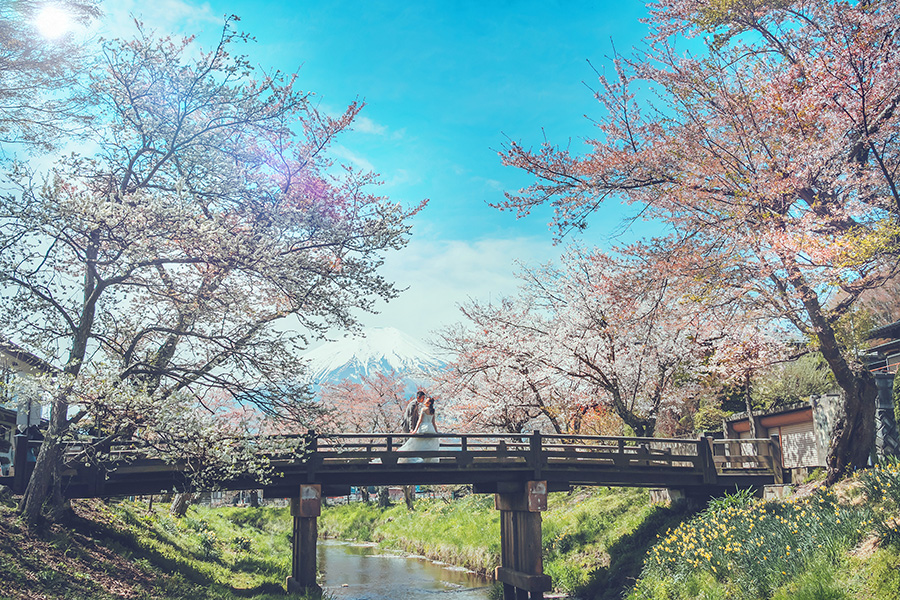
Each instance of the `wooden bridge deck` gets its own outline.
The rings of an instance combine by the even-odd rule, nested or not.
[[[318,483],[324,495],[346,495],[350,486],[399,485],[472,484],[477,493],[500,493],[522,489],[527,481],[546,481],[549,491],[565,490],[574,485],[680,488],[693,493],[715,495],[723,491],[782,482],[780,450],[774,439],[752,440],[675,439],[529,434],[441,435],[439,451],[401,453],[396,450],[410,436],[401,434],[365,434],[311,435],[302,437],[301,451],[267,455],[273,471],[269,481],[263,482],[247,475],[217,481],[218,489],[262,489],[267,497],[295,497],[301,484]],[[85,464],[75,461],[82,447],[75,443],[66,450],[70,461],[64,475],[64,494],[71,498],[154,494],[189,489],[194,483],[188,465],[166,463],[134,444],[122,444],[112,449],[101,463]],[[28,482],[20,466],[20,475],[0,479],[0,483],[21,491]]]

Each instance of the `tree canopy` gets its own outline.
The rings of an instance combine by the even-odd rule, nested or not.
[[[47,150],[84,125],[86,116],[83,111],[85,98],[81,84],[84,73],[85,48],[68,36],[49,44],[40,33],[35,22],[48,3],[37,0],[19,0],[0,3],[0,149],[10,156],[16,149],[36,148]],[[85,23],[99,15],[97,0],[61,0],[54,5],[57,10],[64,10],[74,21]],[[14,146],[7,151],[8,144]]]
[[[679,276],[696,283],[697,298],[714,304],[731,303],[785,322],[816,343],[843,393],[843,411],[833,431],[828,463],[830,479],[867,462],[874,433],[874,384],[864,365],[839,344],[834,326],[865,291],[877,287],[896,274],[900,223],[900,196],[897,185],[900,87],[898,17],[892,2],[877,0],[855,2],[736,0],[667,0],[651,4],[647,48],[630,56],[613,55],[610,73],[601,73],[596,94],[601,108],[597,136],[582,156],[548,143],[535,150],[513,142],[503,152],[504,161],[535,176],[535,183],[517,193],[509,193],[504,206],[526,214],[535,206],[549,202],[555,207],[554,223],[559,234],[583,226],[599,204],[619,199],[638,207],[641,215],[667,224],[669,234],[631,249],[647,258],[647,268],[663,281]]]
[[[327,151],[336,135],[348,128],[363,106],[355,101],[341,115],[324,114],[296,84],[296,76],[257,70],[234,49],[247,39],[229,18],[214,49],[200,50],[194,40],[159,37],[141,26],[135,39],[105,41],[90,66],[88,150],[59,158],[49,175],[33,172],[21,162],[8,176],[17,189],[0,197],[0,271],[5,291],[0,300],[0,312],[20,341],[59,352],[65,375],[52,384],[52,423],[23,505],[30,517],[36,516],[59,461],[58,444],[79,419],[111,436],[156,430],[153,419],[173,422],[163,409],[147,410],[148,405],[182,410],[186,400],[213,413],[222,400],[254,407],[271,416],[307,424],[317,411],[306,392],[297,350],[331,327],[354,327],[354,310],[370,310],[376,298],[393,298],[397,291],[377,273],[385,253],[403,248],[409,235],[408,219],[417,211],[372,193],[378,177],[331,163]],[[76,398],[87,413],[70,414],[69,403]],[[139,411],[129,400],[135,393],[145,399]]]

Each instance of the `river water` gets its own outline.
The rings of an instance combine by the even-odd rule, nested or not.
[[[464,570],[445,565],[437,564],[423,558],[401,556],[373,547],[332,540],[318,540],[318,569],[324,573],[323,589],[337,600],[418,600],[422,599],[447,600],[487,600],[490,582]]]

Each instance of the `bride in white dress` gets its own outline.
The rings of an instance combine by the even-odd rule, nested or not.
[[[435,423],[434,399],[429,396],[425,401],[425,407],[420,413],[417,425],[411,433],[417,436],[409,438],[397,451],[401,452],[436,451],[440,449],[440,440]],[[397,463],[423,463],[423,458],[419,457],[399,458]],[[437,457],[424,458],[424,462],[440,462]]]

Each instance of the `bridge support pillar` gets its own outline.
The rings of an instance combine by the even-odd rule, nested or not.
[[[300,486],[300,492],[299,497],[291,499],[291,514],[293,518],[292,567],[291,576],[286,579],[286,589],[289,594],[309,594],[314,595],[321,594],[322,590],[316,581],[317,540],[317,518],[321,512],[321,486],[316,484],[305,484]]]
[[[503,584],[503,600],[543,600],[543,593],[551,589],[551,578],[543,574],[541,525],[542,521],[540,512],[547,509],[547,481],[528,481],[525,491],[507,492],[498,492],[495,496],[495,508],[501,511],[501,565],[495,569],[495,578]]]

